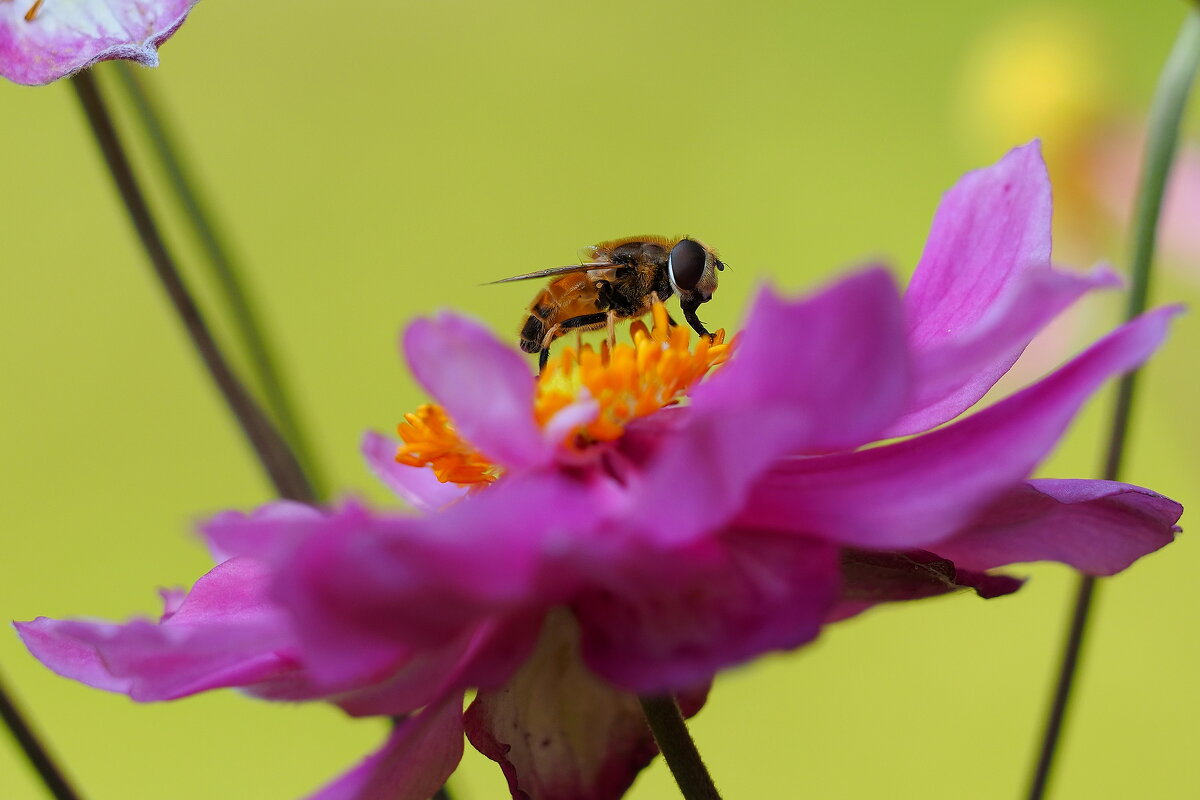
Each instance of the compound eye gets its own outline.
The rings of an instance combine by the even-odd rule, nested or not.
[[[668,268],[672,283],[681,290],[689,291],[695,288],[703,275],[707,254],[703,247],[693,240],[683,239],[673,247],[668,260]]]

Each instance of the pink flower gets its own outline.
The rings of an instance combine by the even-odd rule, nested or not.
[[[1168,266],[1194,278],[1200,271],[1200,208],[1200,143],[1185,140],[1180,143],[1164,198],[1157,244]],[[1145,131],[1133,126],[1127,125],[1098,132],[1087,155],[1087,164],[1094,194],[1110,217],[1127,226],[1133,214],[1135,197],[1145,148]]]
[[[104,60],[129,59],[147,66],[157,66],[159,46],[173,35],[198,0],[0,0],[0,75],[17,83],[29,85],[46,84]]]
[[[635,695],[675,693],[688,713],[698,710],[714,674],[765,652],[800,647],[825,625],[876,604],[971,588],[986,598],[1017,590],[1020,580],[986,571],[1015,561],[1056,560],[1096,575],[1111,575],[1172,540],[1181,506],[1144,488],[1096,480],[1028,480],[1088,396],[1109,378],[1137,366],[1157,348],[1176,309],[1156,310],[1115,331],[1045,379],[964,419],[942,426],[981,398],[1046,322],[1082,294],[1116,280],[1103,270],[1084,275],[1057,271],[1050,264],[1050,189],[1037,144],[1016,149],[995,166],[967,175],[944,199],[913,281],[903,297],[882,268],[867,268],[797,301],[763,290],[738,341],[689,344],[684,328],[634,326],[633,346],[560,355],[537,382],[523,357],[473,322],[448,314],[412,324],[403,340],[410,367],[439,405],[422,408],[401,426],[403,447],[370,433],[364,454],[381,479],[425,511],[417,516],[372,512],[352,502],[327,512],[279,503],[252,514],[221,514],[203,529],[219,563],[181,603],[172,596],[161,621],[119,624],[41,619],[16,626],[34,655],[60,674],[141,700],[168,699],[226,685],[273,700],[326,699],[357,715],[406,716],[379,752],[317,796],[321,798],[422,798],[454,769],[466,736],[502,766],[515,797],[598,800],[619,797],[654,753]],[[479,692],[464,716],[463,691],[474,686]]]

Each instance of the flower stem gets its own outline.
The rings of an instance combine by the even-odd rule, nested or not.
[[[1149,117],[1147,141],[1135,209],[1131,261],[1132,281],[1125,318],[1130,320],[1144,311],[1147,304],[1158,223],[1165,190],[1176,151],[1180,124],[1200,62],[1200,10],[1191,10],[1188,15],[1160,75]],[[1097,583],[1093,576],[1081,575],[1059,669],[1057,685],[1046,722],[1041,746],[1028,796],[1032,800],[1040,800],[1045,795],[1080,660]],[[1105,480],[1117,480],[1120,474],[1137,377],[1136,370],[1120,380],[1113,414],[1109,442],[1102,475]]]
[[[165,115],[159,109],[152,94],[146,89],[135,68],[122,60],[115,64],[115,70],[155,151],[161,168],[208,259],[217,286],[232,317],[235,330],[270,412],[301,463],[318,497],[324,496],[321,475],[315,464],[308,438],[287,390],[287,383],[274,354],[274,349],[261,322],[256,302],[248,291],[242,278],[242,272],[214,219],[210,205],[197,189],[198,183],[187,167]]]
[[[183,281],[154,221],[94,77],[88,69],[71,80],[113,178],[156,274],[210,374],[253,448],[280,496],[304,502],[314,502],[315,495],[296,457],[231,369],[213,337],[199,309]]]
[[[79,800],[79,797],[19,709],[0,680],[0,716],[21,748],[30,764],[37,772],[48,790],[56,800]]]
[[[646,718],[661,752],[678,785],[685,800],[720,800],[720,796],[688,731],[678,704],[673,696],[639,697]]]

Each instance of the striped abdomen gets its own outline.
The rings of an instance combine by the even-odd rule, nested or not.
[[[520,347],[526,353],[536,353],[543,349],[547,333],[553,328],[573,318],[596,313],[598,296],[589,273],[577,273],[563,276],[547,285],[535,298],[531,304],[520,332]],[[555,332],[552,338],[557,338],[561,333]]]

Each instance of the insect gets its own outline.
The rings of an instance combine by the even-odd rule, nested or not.
[[[552,342],[571,331],[588,331],[608,327],[610,334],[616,321],[636,318],[650,312],[656,299],[662,301],[677,292],[685,319],[699,335],[710,336],[696,313],[698,307],[712,298],[717,286],[717,271],[726,269],[715,250],[694,239],[684,237],[634,236],[599,243],[583,250],[583,263],[545,269],[496,281],[502,283],[551,277],[550,283],[539,292],[530,305],[520,333],[520,348],[527,353],[539,353],[539,369],[546,367]]]

